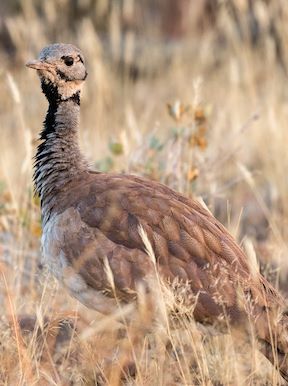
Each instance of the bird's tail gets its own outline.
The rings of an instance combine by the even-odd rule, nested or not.
[[[260,319],[256,322],[256,330],[260,344],[261,351],[266,357],[279,371],[284,379],[288,382],[288,315],[281,315],[280,317],[272,319],[268,318],[269,322],[268,323],[269,327],[267,330],[267,323],[265,329],[264,329]]]

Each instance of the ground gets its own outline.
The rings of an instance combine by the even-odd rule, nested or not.
[[[7,3],[0,20],[0,128],[1,132],[0,201],[0,385],[45,385],[232,385],[279,385],[281,381],[275,370],[257,350],[256,342],[231,333],[222,334],[198,325],[191,319],[177,316],[176,321],[167,319],[169,304],[165,296],[159,296],[160,316],[151,326],[149,308],[143,304],[131,325],[116,322],[116,316],[104,317],[80,305],[62,290],[41,264],[39,243],[41,235],[39,200],[33,195],[32,174],[32,161],[47,106],[35,72],[25,69],[24,62],[35,57],[45,44],[57,41],[73,42],[84,51],[89,74],[83,92],[81,108],[81,147],[95,169],[106,171],[130,172],[158,180],[187,195],[201,198],[210,210],[229,230],[265,275],[287,296],[287,244],[288,132],[286,127],[288,119],[287,56],[288,28],[285,21],[288,9],[285,2],[270,3],[259,0],[252,3],[243,1],[220,2],[214,14],[199,26],[168,29],[171,19],[162,18],[168,24],[162,30],[153,17],[153,12],[161,12],[161,0],[156,11],[148,1],[143,13],[146,21],[135,26],[124,13],[135,12],[138,18],[142,15],[133,1],[120,3],[97,0],[95,14],[92,2],[69,12],[67,2],[52,1],[42,8],[34,2],[15,1]],[[95,15],[103,11],[106,3],[111,5],[102,22]],[[65,20],[58,19],[65,14]]]

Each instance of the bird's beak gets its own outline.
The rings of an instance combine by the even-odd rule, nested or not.
[[[49,65],[45,62],[40,60],[30,60],[32,61],[28,61],[26,64],[27,67],[38,70],[43,70],[47,69]]]

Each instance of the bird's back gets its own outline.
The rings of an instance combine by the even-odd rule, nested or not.
[[[67,266],[72,268],[87,285],[112,297],[111,285],[105,272],[105,261],[106,257],[113,274],[116,288],[119,298],[125,301],[131,300],[138,282],[144,282],[153,270],[151,258],[147,255],[145,246],[140,233],[140,226],[145,232],[155,254],[158,269],[162,277],[170,283],[183,283],[188,289],[187,300],[195,302],[194,316],[200,321],[213,322],[225,312],[233,322],[241,321],[244,309],[243,298],[252,300],[255,314],[264,309],[268,298],[271,307],[279,307],[282,303],[281,297],[259,273],[250,268],[247,258],[226,229],[203,207],[197,201],[189,199],[161,184],[130,175],[116,175],[89,172],[82,175],[64,188],[51,204],[51,219],[46,227],[55,227],[55,221],[57,217],[57,243],[58,253],[65,259]]]

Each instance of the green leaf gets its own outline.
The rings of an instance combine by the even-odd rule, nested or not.
[[[159,151],[163,148],[163,144],[160,141],[156,136],[152,136],[150,139],[149,144],[150,149],[153,149]]]
[[[109,149],[113,155],[122,155],[124,151],[123,146],[120,142],[110,142],[109,145]]]

